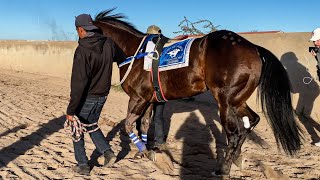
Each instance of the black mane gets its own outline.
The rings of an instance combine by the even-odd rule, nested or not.
[[[128,22],[121,20],[122,19],[126,19],[126,17],[122,14],[116,14],[110,15],[110,13],[116,8],[112,8],[112,9],[105,10],[99,13],[95,16],[95,21],[98,21],[114,25],[121,28],[133,33],[137,35],[143,35],[145,34],[135,28],[133,25]]]

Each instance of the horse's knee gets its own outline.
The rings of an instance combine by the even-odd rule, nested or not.
[[[127,119],[125,122],[125,130],[127,134],[130,134],[133,130],[134,127],[132,122],[131,124]]]
[[[132,132],[133,132],[134,124],[139,117],[139,116],[134,114],[130,114],[125,121],[125,129],[128,134]]]
[[[143,117],[141,125],[141,129],[142,133],[147,134],[150,126],[150,119],[152,118],[148,117]]]

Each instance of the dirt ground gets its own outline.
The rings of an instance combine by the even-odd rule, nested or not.
[[[200,98],[171,101],[165,107],[165,120],[171,121],[168,141],[168,145],[175,159],[173,176],[165,175],[150,161],[146,159],[135,160],[133,157],[137,150],[122,130],[122,121],[126,115],[128,99],[127,95],[113,89],[103,110],[100,123],[101,127],[119,159],[112,168],[104,168],[94,152],[94,145],[86,134],[86,143],[87,155],[91,159],[90,163],[94,166],[91,172],[91,176],[79,176],[73,173],[72,168],[76,163],[73,154],[72,140],[66,136],[63,126],[65,119],[64,114],[69,100],[69,81],[52,77],[5,70],[0,70],[0,179],[149,179],[165,180],[178,179],[190,180],[201,179],[215,179],[210,175],[217,166],[216,157],[216,148],[220,149],[226,145],[225,137],[220,127],[217,106],[201,99],[208,98],[204,95]],[[244,164],[242,170],[232,164],[231,179],[320,179],[320,148],[311,144],[311,137],[319,136],[319,131],[312,129],[320,125],[318,120],[312,121],[301,117],[299,121],[311,126],[301,126],[305,134],[305,140],[302,150],[294,157],[286,156],[282,151],[277,149],[272,131],[261,112],[257,112],[261,116],[261,121],[242,147],[242,154],[244,158]],[[306,127],[311,127],[307,131]]]

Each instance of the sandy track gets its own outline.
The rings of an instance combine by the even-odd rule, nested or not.
[[[0,70],[0,179],[142,179],[210,179],[212,170],[216,167],[216,147],[224,147],[226,143],[218,121],[218,115],[216,105],[196,99],[191,102],[187,100],[172,101],[167,104],[165,118],[171,121],[170,131],[168,139],[168,145],[177,163],[174,164],[174,176],[166,176],[151,162],[146,159],[134,160],[133,156],[137,151],[128,138],[121,130],[121,121],[125,118],[128,98],[125,94],[112,90],[102,113],[101,125],[104,133],[107,137],[118,157],[119,161],[111,168],[100,167],[101,161],[94,151],[94,147],[90,139],[86,135],[86,145],[88,157],[92,157],[91,164],[94,166],[90,177],[78,176],[72,172],[72,167],[75,163],[71,139],[66,136],[63,129],[63,124],[65,119],[64,114],[68,102],[69,90],[69,82],[62,79],[25,73]],[[263,117],[255,131],[245,143],[242,149],[245,161],[243,171],[233,165],[232,168],[231,177],[237,179],[320,179],[320,148],[310,145],[310,135],[306,134],[306,141],[303,148],[296,157],[291,158],[278,151],[270,128]]]

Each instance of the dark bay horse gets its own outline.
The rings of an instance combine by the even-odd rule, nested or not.
[[[221,123],[226,133],[228,142],[228,146],[226,150],[224,159],[220,161],[221,167],[215,173],[225,176],[229,175],[232,162],[238,157],[241,151],[241,147],[246,137],[258,123],[261,118],[245,103],[258,86],[258,94],[261,101],[261,105],[272,128],[278,146],[280,145],[288,155],[294,155],[300,148],[301,139],[300,134],[300,130],[294,118],[290,92],[290,83],[286,71],[278,59],[269,51],[252,43],[235,33],[227,30],[220,31],[216,31],[194,40],[191,46],[189,57],[189,66],[180,69],[164,71],[160,72],[160,78],[165,98],[169,100],[193,96],[209,90],[213,95],[218,104],[220,113]],[[140,151],[147,151],[143,143],[140,144],[133,132],[134,124],[139,117],[144,115],[142,132],[146,134],[150,123],[152,107],[152,103],[156,101],[150,72],[143,70],[143,60],[136,60],[133,64],[132,68],[128,76],[122,85],[123,90],[129,95],[128,113],[126,118],[125,129],[129,136],[134,136],[135,142]],[[102,29],[103,33],[113,39],[128,57],[134,55],[145,34],[137,30],[130,24],[122,20],[123,16],[120,14],[110,15],[112,10],[107,10],[100,13],[96,16],[94,24]],[[129,65],[125,65],[120,68],[120,78],[123,78]],[[245,119],[249,119],[250,125],[245,127],[243,121]]]

